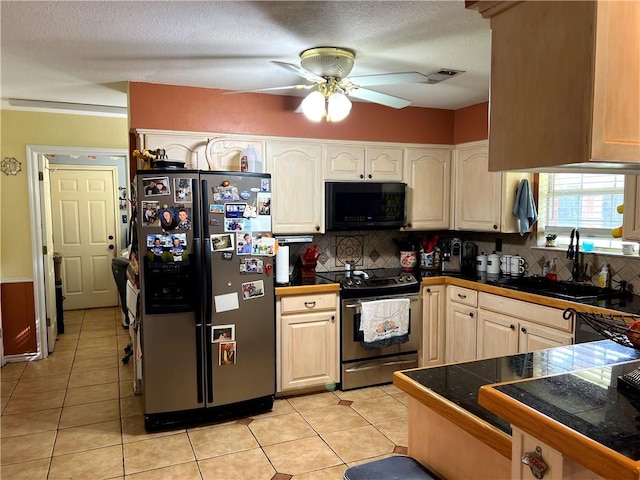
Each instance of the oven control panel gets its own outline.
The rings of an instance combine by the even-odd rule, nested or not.
[[[343,278],[340,282],[342,291],[354,294],[374,293],[379,294],[402,293],[411,293],[419,291],[419,283],[413,274],[407,273],[403,273],[397,276],[387,277],[363,278],[365,277],[355,275]]]

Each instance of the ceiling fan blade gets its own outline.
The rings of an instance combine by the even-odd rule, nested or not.
[[[348,80],[359,86],[386,85],[391,85],[409,83],[428,83],[429,81],[427,76],[417,72],[402,72],[398,73],[381,74],[353,77],[349,77]]]
[[[287,90],[306,90],[314,88],[317,85],[312,84],[310,85],[295,85],[275,87],[256,89],[251,90],[233,91],[229,91],[222,93],[225,94],[251,93],[257,93],[270,91]]]
[[[296,65],[288,63],[276,61],[271,62],[275,64],[292,71],[311,82],[318,83],[318,82],[323,83],[326,81],[324,78]]]
[[[350,91],[347,96],[349,96],[375,103],[398,109],[404,108],[412,103],[412,101],[367,89],[357,88]]]

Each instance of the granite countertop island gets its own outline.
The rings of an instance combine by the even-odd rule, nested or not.
[[[557,431],[552,437],[562,444],[565,438],[571,438],[574,458],[578,462],[584,457],[583,448],[590,452],[606,452],[606,457],[628,473],[640,465],[640,420],[636,407],[640,410],[640,396],[635,393],[620,393],[611,385],[612,379],[640,364],[640,351],[622,346],[609,340],[559,347],[528,353],[461,363],[402,371],[394,373],[394,384],[409,395],[409,453],[447,478],[509,478],[512,453],[512,426],[523,422],[535,433],[542,430],[549,431],[549,422],[553,422]],[[471,458],[467,465],[456,452],[448,456],[446,446],[448,441],[466,451],[465,456]],[[587,464],[588,468],[607,478],[612,476],[598,471],[595,465]],[[501,470],[491,470],[491,454]],[[638,478],[637,469],[635,475],[626,475],[619,478]],[[473,452],[477,450],[481,453],[474,461]],[[552,418],[548,423],[540,423],[542,418]],[[536,417],[539,423],[530,423]]]

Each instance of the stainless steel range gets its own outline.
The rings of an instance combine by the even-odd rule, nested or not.
[[[418,356],[422,327],[422,318],[419,280],[411,273],[404,272],[399,269],[371,269],[373,270],[333,273],[333,280],[341,284],[341,384],[343,390],[383,384],[392,382],[392,373],[397,370],[418,367]],[[408,335],[402,337],[401,343],[375,348],[365,342],[361,328],[362,305],[368,302],[387,299],[405,299],[409,299],[409,314]]]

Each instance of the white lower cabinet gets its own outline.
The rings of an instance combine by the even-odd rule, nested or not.
[[[534,351],[573,343],[572,329],[573,325],[571,320],[567,320],[562,317],[563,310],[557,309],[487,293],[480,292],[478,296],[477,358],[488,358]]]
[[[554,308],[462,287],[451,285],[447,287],[446,336],[445,360],[449,363],[504,356],[534,351],[573,343],[573,318],[565,319],[563,315],[563,309]],[[427,310],[426,295],[425,297],[425,313]],[[428,320],[426,316],[424,325],[428,325]],[[426,363],[425,353],[423,358]]]
[[[423,296],[422,300],[423,304],[423,329],[421,347],[421,366],[431,366],[443,364],[445,360],[446,326],[446,290],[444,285],[438,285],[434,286],[422,287]]]
[[[478,358],[486,358],[510,355],[518,353],[518,339],[519,323],[518,319],[490,311],[479,310],[478,317],[477,354]]]
[[[277,378],[277,392],[292,390],[303,388],[332,386],[339,382],[339,298],[337,293],[320,293],[278,297],[276,302]]]
[[[456,286],[449,286],[447,289],[447,310],[446,333],[446,353],[445,358],[447,363],[475,360],[476,356],[477,321],[477,304],[478,292],[473,290]]]

